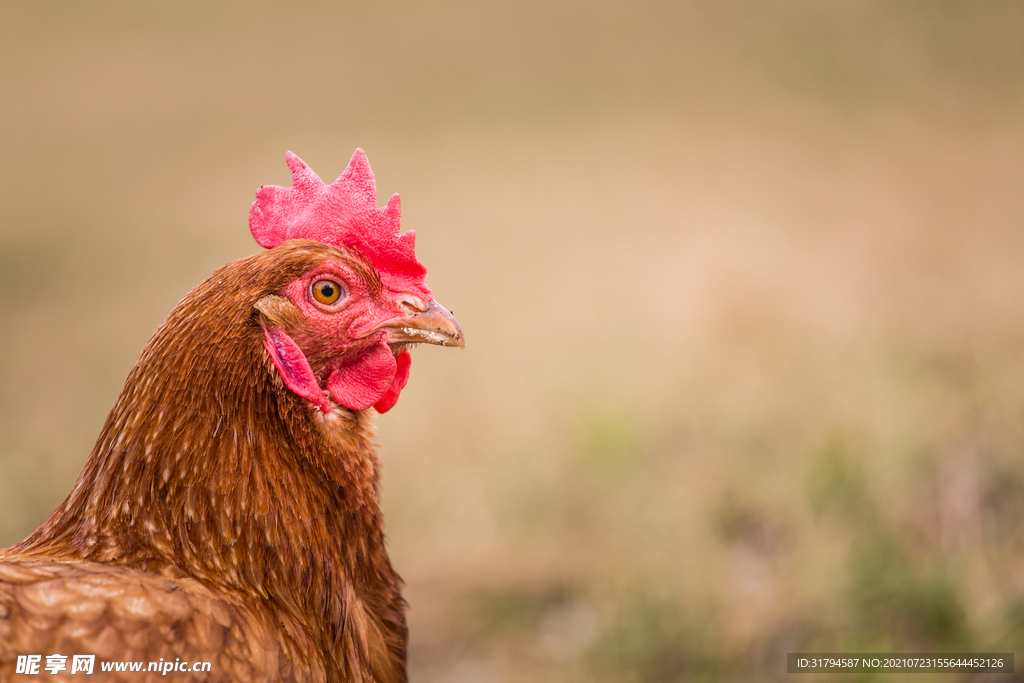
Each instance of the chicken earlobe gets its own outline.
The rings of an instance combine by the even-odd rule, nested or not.
[[[333,407],[317,381],[315,374],[304,353],[295,341],[283,329],[297,329],[302,322],[301,314],[288,299],[273,294],[260,298],[253,307],[260,313],[259,321],[264,333],[264,346],[283,383],[290,391],[312,403],[323,413],[329,413]]]
[[[323,413],[331,412],[332,407],[318,383],[311,366],[300,348],[285,332],[264,326],[264,345],[285,386],[294,393],[312,403]]]

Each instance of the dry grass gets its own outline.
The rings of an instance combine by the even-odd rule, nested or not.
[[[439,299],[458,313],[470,343],[465,354],[422,349],[400,407],[380,420],[389,531],[394,561],[407,580],[413,643],[411,667],[416,681],[641,681],[782,679],[786,651],[1017,651],[1024,635],[1024,280],[1024,13],[1019,3],[918,2],[476,3],[455,1],[278,5],[179,3],[4,6],[0,32],[0,314],[0,544],[16,541],[41,522],[69,490],[135,356],[177,299],[218,265],[255,250],[244,224],[257,185],[288,182],[282,152],[292,148],[326,178],[339,173],[356,145],[367,149],[384,196],[398,190]]]

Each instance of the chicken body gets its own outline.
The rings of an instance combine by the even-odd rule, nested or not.
[[[368,412],[338,404],[375,380],[376,355],[386,348],[391,364],[416,340],[461,347],[461,330],[445,309],[383,286],[370,263],[354,250],[295,239],[275,248],[224,266],[185,297],[154,335],[130,375],[71,494],[49,519],[23,542],[0,551],[0,682],[13,679],[18,655],[68,655],[67,675],[73,654],[97,655],[94,675],[118,681],[117,674],[99,671],[103,661],[175,662],[210,662],[210,672],[174,672],[174,680],[405,682],[407,630],[400,582],[387,557],[378,498],[379,469]],[[319,298],[325,279],[342,290],[340,301],[324,304]],[[157,680],[161,673],[123,673],[123,680]]]

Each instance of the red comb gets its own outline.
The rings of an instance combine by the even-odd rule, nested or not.
[[[413,231],[400,232],[400,198],[396,193],[384,208],[377,208],[375,180],[364,151],[357,147],[344,173],[328,186],[297,156],[290,151],[286,153],[286,160],[292,174],[292,187],[262,186],[256,193],[256,201],[251,205],[249,221],[251,232],[258,243],[265,248],[273,248],[290,239],[306,239],[357,250],[371,262],[386,285],[392,290],[414,293],[426,300],[434,298],[426,283],[426,268],[414,257],[415,235]]]

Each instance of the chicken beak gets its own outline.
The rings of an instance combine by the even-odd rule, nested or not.
[[[435,301],[431,301],[425,310],[406,317],[390,320],[379,328],[390,332],[388,344],[428,343],[441,346],[465,348],[464,336],[458,322],[450,311]]]

